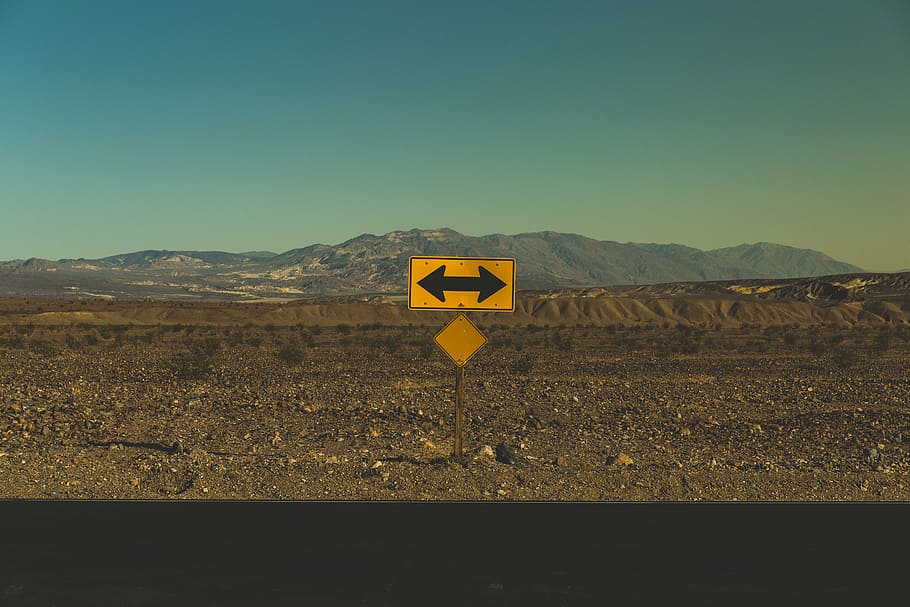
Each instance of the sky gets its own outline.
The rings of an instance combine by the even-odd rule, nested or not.
[[[0,0],[0,259],[98,257],[142,249],[276,251],[402,229],[448,227],[469,235],[551,230],[622,242],[673,242],[706,249],[763,241],[815,249],[875,272],[910,268],[910,3],[905,0],[545,1],[249,1]]]

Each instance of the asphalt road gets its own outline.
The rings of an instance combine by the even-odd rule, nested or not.
[[[393,605],[407,604],[512,605],[666,604],[670,601],[707,605],[754,604],[837,604],[899,599],[904,586],[910,508],[905,504],[856,504],[446,503],[0,501],[0,604],[9,606],[62,605],[246,605],[250,604]]]

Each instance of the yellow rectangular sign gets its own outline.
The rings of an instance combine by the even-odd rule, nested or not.
[[[408,285],[408,309],[447,310],[465,310],[503,312],[513,312],[515,308],[515,281],[516,259],[499,258],[418,256],[409,258]]]

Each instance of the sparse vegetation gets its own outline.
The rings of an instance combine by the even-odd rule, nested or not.
[[[305,353],[303,349],[296,345],[292,344],[287,344],[278,351],[277,354],[278,359],[289,365],[294,366],[299,365],[305,358]]]
[[[854,349],[843,346],[838,346],[834,348],[833,359],[834,364],[839,368],[844,369],[852,367],[856,365],[858,361],[858,357]]]
[[[890,329],[881,329],[873,338],[873,349],[878,352],[885,352],[891,349],[893,342],[893,335]]]
[[[561,330],[556,332],[552,339],[552,344],[557,350],[564,351],[572,350],[574,343],[574,339],[570,333]]]
[[[512,361],[510,367],[510,371],[514,374],[525,375],[529,375],[535,366],[536,358],[532,353],[520,353],[515,356]]]
[[[196,380],[207,376],[212,370],[215,356],[221,349],[221,341],[217,338],[205,338],[205,339],[191,341],[184,350],[177,354],[171,362],[171,369],[177,378],[183,380]]]
[[[58,351],[57,347],[53,345],[50,341],[42,339],[32,339],[30,342],[30,350],[44,357],[50,357],[56,355]]]

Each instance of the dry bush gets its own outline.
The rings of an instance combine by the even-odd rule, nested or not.
[[[303,349],[296,345],[292,344],[287,344],[276,353],[277,358],[288,365],[293,366],[299,365],[305,358],[305,353]]]
[[[893,335],[890,329],[883,328],[873,337],[872,344],[873,350],[877,352],[885,352],[891,349],[893,342]]]
[[[45,357],[50,357],[56,355],[58,351],[57,347],[49,341],[41,339],[32,339],[29,344],[31,351]]]
[[[202,340],[197,340],[189,342],[186,349],[176,355],[170,362],[171,370],[178,379],[187,380],[201,379],[211,373],[216,354],[222,349],[220,338],[210,337]]]
[[[573,349],[574,345],[574,339],[572,335],[561,331],[552,336],[552,344],[558,351],[569,351]]]
[[[833,361],[836,366],[843,369],[854,366],[858,361],[858,356],[855,350],[851,348],[843,346],[837,346],[834,350],[832,358]]]
[[[512,374],[529,375],[535,366],[536,361],[536,357],[529,353],[523,353],[515,356],[510,366],[510,370]]]

